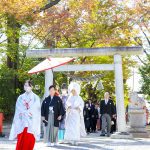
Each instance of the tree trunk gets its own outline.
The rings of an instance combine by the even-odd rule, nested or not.
[[[14,90],[15,97],[17,96],[16,91],[16,90],[18,87],[19,86],[18,83],[17,71],[19,64],[19,42],[20,32],[21,26],[13,16],[8,15],[7,18],[7,33],[6,31],[7,35],[7,67],[11,69],[15,73],[11,76],[12,78],[12,83],[11,83]]]

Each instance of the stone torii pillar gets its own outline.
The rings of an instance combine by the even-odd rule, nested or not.
[[[116,99],[117,115],[117,122],[118,128],[118,132],[126,132],[126,128],[125,115],[124,97],[124,93],[123,80],[123,76],[122,63],[122,59],[121,55],[117,54],[115,55],[114,56],[114,64],[115,72],[114,70],[115,74],[115,83]]]
[[[122,56],[118,54],[117,54],[115,55],[114,56],[114,67],[115,71],[114,69],[115,75],[115,85],[116,101],[117,118],[117,124],[118,132],[115,132],[117,133],[111,135],[111,138],[128,138],[126,139],[132,138],[132,135],[128,133],[127,132],[125,117],[125,113],[124,98],[124,94],[123,77],[122,60]]]
[[[49,86],[52,85],[53,85],[53,72],[50,68],[49,70],[46,70],[45,73],[45,87],[44,98],[49,96]]]

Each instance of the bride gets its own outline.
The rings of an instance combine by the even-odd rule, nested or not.
[[[73,145],[78,145],[78,143],[76,142],[80,141],[80,137],[82,136],[86,136],[85,126],[84,124],[83,113],[84,103],[81,97],[79,96],[80,92],[80,85],[78,83],[72,82],[69,86],[68,90],[69,90],[70,95],[66,103],[66,120],[65,124],[66,132],[65,130],[64,140],[72,144]]]

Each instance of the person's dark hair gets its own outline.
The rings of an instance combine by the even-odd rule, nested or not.
[[[65,83],[63,83],[61,87],[61,89],[68,89],[67,84]]]
[[[85,106],[87,104],[89,104],[89,102],[85,102]]]
[[[52,84],[49,88],[49,90],[53,88],[55,89],[57,88],[53,85]]]
[[[31,88],[33,86],[33,82],[30,80],[26,80],[25,83],[29,83],[28,84]]]

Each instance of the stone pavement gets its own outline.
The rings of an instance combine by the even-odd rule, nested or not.
[[[119,139],[113,139],[105,137],[99,137],[99,133],[94,133],[96,134],[91,134],[86,137],[87,138],[82,138],[81,143],[80,141],[79,146],[71,146],[67,144],[59,144],[58,146],[54,147],[46,147],[44,143],[41,141],[36,143],[35,148],[34,150],[150,150],[150,139],[135,139],[131,140]],[[0,138],[0,150],[15,150],[15,142],[13,141],[8,141],[8,138],[6,137],[4,138]]]
[[[46,147],[44,143],[42,141],[38,142],[35,145],[35,149],[33,150],[150,150],[150,138],[144,139],[138,139],[138,138],[130,140],[122,139],[113,139],[106,137],[99,137],[100,133],[93,133],[84,138],[82,138],[80,144],[79,142],[79,146],[71,146],[67,144],[60,144],[56,147],[50,148],[52,147]],[[5,138],[0,138],[0,150],[15,150],[15,146],[16,142],[14,141],[9,141],[8,138],[10,131],[11,124],[10,123],[6,123],[3,127],[4,134],[6,135]],[[150,127],[148,126],[147,130],[150,131]]]

